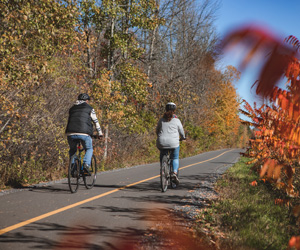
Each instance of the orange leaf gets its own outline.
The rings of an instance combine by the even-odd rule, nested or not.
[[[275,202],[273,202],[277,205],[282,205],[283,204],[283,200],[281,199],[275,199]]]
[[[282,182],[278,182],[274,185],[279,189],[283,189],[287,186]]]
[[[273,174],[275,166],[276,161],[271,159],[269,162],[269,164],[267,174],[268,177],[271,178],[273,177]]]
[[[281,171],[282,165],[276,165],[274,169],[273,176],[274,179],[276,180],[280,178]]]
[[[293,114],[292,119],[296,122],[298,119],[300,114],[299,107],[300,106],[294,105],[293,112]]]
[[[289,200],[283,199],[275,199],[275,204],[278,205],[285,205],[289,206]]]
[[[281,100],[281,107],[283,110],[287,110],[288,104],[288,100],[282,95],[279,96],[279,97]]]
[[[262,167],[260,173],[260,177],[263,177],[267,171],[268,167],[268,163],[270,159],[267,159],[267,160]]]
[[[288,112],[290,113],[288,113],[290,118],[293,118],[293,111],[294,107],[292,103],[290,101],[289,105],[289,109]]]
[[[290,248],[293,247],[297,249],[298,250],[300,249],[300,236],[293,236],[289,241],[289,246]]]
[[[292,211],[292,212],[295,217],[299,217],[300,215],[300,205],[298,205],[294,207]]]
[[[275,165],[277,162],[276,160],[272,159],[267,159],[262,168],[260,173],[260,177],[263,177],[267,172],[267,176],[269,177],[272,177]]]

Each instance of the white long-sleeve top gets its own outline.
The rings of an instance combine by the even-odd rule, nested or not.
[[[164,149],[177,148],[179,145],[179,139],[181,138],[185,138],[185,135],[183,127],[181,121],[177,118],[173,118],[169,121],[168,122],[166,118],[161,118],[158,122],[156,129],[157,139],[156,144],[159,149]]]

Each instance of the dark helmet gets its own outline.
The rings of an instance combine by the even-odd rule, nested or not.
[[[166,104],[166,111],[171,111],[169,110],[175,111],[176,109],[176,104],[172,102],[170,102]]]
[[[89,95],[85,93],[81,93],[80,95],[79,93],[78,100],[82,100],[87,101],[85,100],[90,100],[90,99]]]

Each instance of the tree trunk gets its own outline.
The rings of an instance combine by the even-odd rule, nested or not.
[[[89,75],[91,79],[93,76],[92,62],[91,51],[90,45],[91,47],[90,40],[90,31],[88,30],[86,30],[87,43],[87,67],[89,70]]]
[[[150,77],[152,65],[153,54],[155,41],[157,29],[158,28],[158,24],[157,24],[154,29],[152,33],[150,48],[149,55],[148,69],[147,74],[147,75],[150,80]],[[157,7],[156,13],[156,17],[158,17],[160,1],[158,0],[157,3],[158,9]]]
[[[148,72],[147,71],[148,78],[150,78],[152,63],[153,54],[155,39],[157,27],[157,24],[156,26],[152,33],[151,44],[150,48],[149,57]]]
[[[104,146],[105,144],[103,158],[105,160],[107,159],[108,151],[108,133],[109,125],[107,125],[106,127],[105,125],[104,134],[104,140],[105,138],[104,142]]]
[[[114,55],[112,47],[112,42],[114,35],[114,31],[115,21],[113,17],[111,20],[110,35],[109,46],[108,63],[107,67],[109,71],[113,71],[114,63],[114,58],[113,60]],[[107,158],[108,147],[109,129],[109,122],[105,128],[105,138],[104,149],[104,153],[103,157],[105,161]],[[113,72],[111,72],[109,83],[111,88],[111,81],[113,78]],[[116,1],[113,1],[113,6],[115,2]]]

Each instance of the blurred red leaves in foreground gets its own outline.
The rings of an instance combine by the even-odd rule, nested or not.
[[[265,97],[270,96],[272,93],[273,88],[285,73],[290,62],[297,62],[294,57],[297,51],[295,48],[290,46],[279,39],[279,38],[269,31],[260,27],[249,26],[235,30],[226,36],[223,41],[222,46],[224,49],[231,48],[238,44],[243,44],[250,50],[245,56],[240,66],[242,71],[247,66],[250,61],[256,54],[261,53],[268,56],[268,59],[262,68],[258,79],[256,83],[256,93]],[[298,44],[296,39],[292,36],[286,40],[294,44]]]
[[[219,244],[219,239],[214,236],[213,241],[209,236],[196,234],[194,230],[185,219],[168,212],[162,209],[158,209],[154,212],[146,212],[145,218],[148,218],[151,223],[146,231],[136,229],[129,233],[126,232],[126,228],[124,228],[124,232],[121,231],[111,235],[108,249],[123,250],[141,250],[158,249],[165,250],[169,249],[176,250],[211,250],[220,249]],[[74,225],[65,233],[64,233],[54,249],[56,250],[73,249],[103,249],[99,244],[107,245],[108,238],[102,239],[105,243],[100,243],[99,237],[102,237],[97,230],[89,228],[87,221],[78,223],[78,225]],[[146,223],[146,221],[141,221],[141,224]]]
[[[248,156],[255,159],[250,162],[261,166],[260,173],[260,177],[272,180],[276,183],[277,187],[282,187],[291,196],[299,196],[293,189],[293,178],[295,171],[295,166],[299,166],[300,148],[300,127],[299,123],[300,113],[300,65],[296,56],[300,46],[299,40],[291,36],[282,41],[272,33],[266,29],[256,26],[248,26],[232,32],[223,40],[223,49],[240,44],[246,45],[247,51],[241,65],[243,70],[257,54],[261,53],[265,55],[267,60],[263,62],[262,68],[256,84],[256,93],[268,99],[269,105],[265,104],[258,108],[254,102],[254,108],[244,100],[244,106],[245,110],[241,110],[241,113],[249,117],[252,121],[242,121],[246,124],[255,127],[254,138],[250,140],[251,146]],[[284,77],[287,79],[286,86],[287,90],[283,90],[276,86],[279,80]],[[282,174],[287,180],[286,184],[282,182]]]
[[[262,60],[260,72],[255,83],[249,83],[249,86],[256,87],[256,93],[268,101],[260,107],[257,107],[255,103],[253,108],[244,99],[244,106],[245,110],[240,110],[242,114],[248,117],[251,121],[242,121],[242,123],[254,127],[254,136],[249,142],[249,147],[247,151],[244,155],[253,159],[248,164],[254,164],[253,169],[256,169],[260,174],[260,178],[266,180],[273,185],[274,188],[284,191],[287,195],[287,199],[275,199],[275,205],[281,205],[292,206],[293,200],[299,198],[299,192],[294,189],[294,179],[299,180],[296,169],[300,167],[300,70],[299,55],[300,43],[298,39],[291,35],[285,39],[280,39],[267,29],[256,26],[249,26],[235,30],[226,36],[222,45],[223,49],[238,45],[245,46],[245,55],[241,63],[241,70],[245,69],[253,58],[258,55],[264,55],[265,59]],[[300,236],[293,236],[289,242],[289,246],[300,250]],[[300,211],[299,205],[293,208],[293,216],[299,219]],[[282,89],[278,87],[280,80],[286,78],[286,89]],[[255,187],[255,181],[249,184]]]

